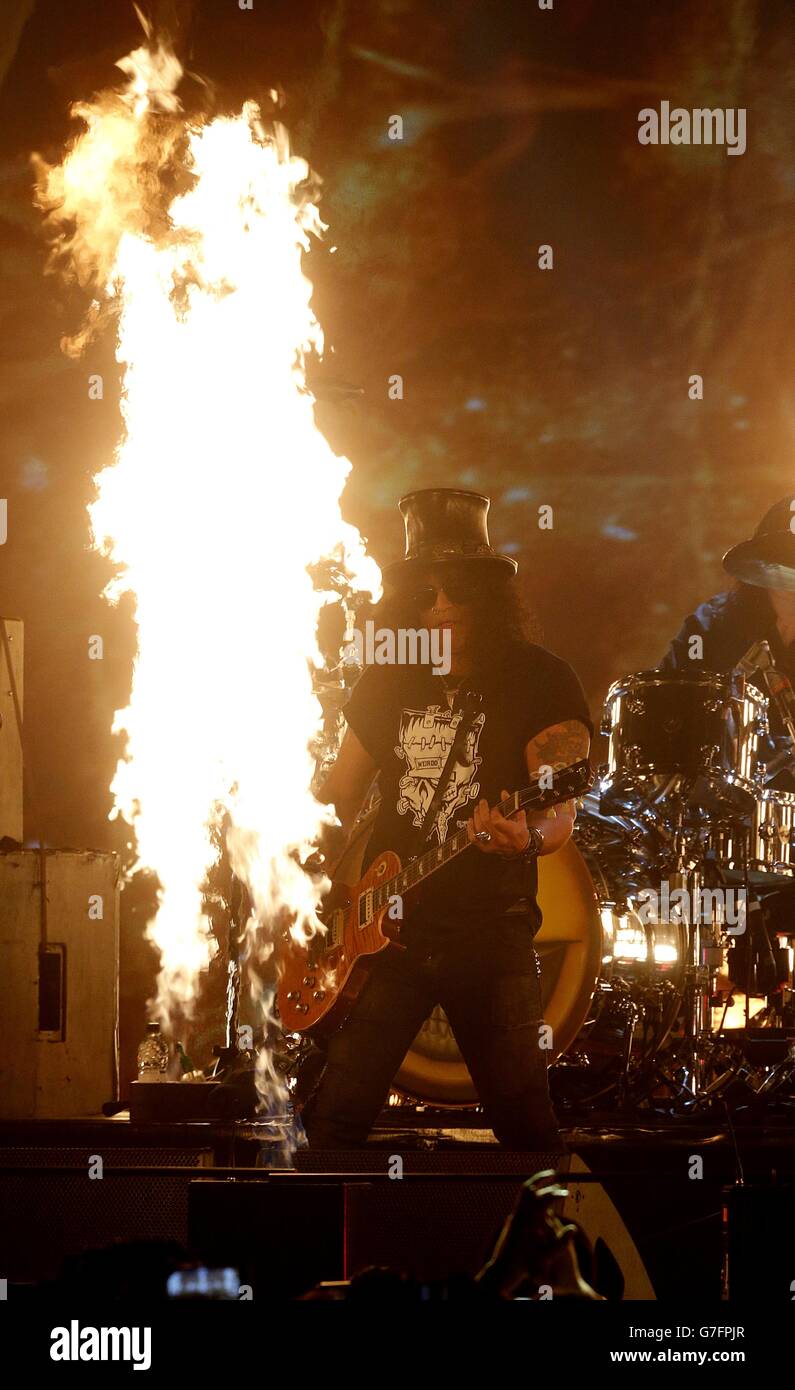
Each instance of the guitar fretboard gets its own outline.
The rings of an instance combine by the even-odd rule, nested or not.
[[[466,829],[459,831],[442,845],[427,851],[421,856],[411,862],[395,877],[375,890],[373,896],[373,906],[377,909],[384,905],[392,897],[401,896],[417,885],[430,874],[468,847],[470,843]],[[503,801],[499,808],[504,815],[509,813],[504,809],[511,803]]]

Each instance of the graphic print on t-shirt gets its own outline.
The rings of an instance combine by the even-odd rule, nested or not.
[[[399,781],[399,797],[396,808],[399,815],[412,814],[412,824],[417,827],[421,825],[431,801],[455,735],[452,712],[431,704],[426,710],[403,709],[400,723],[399,742],[393,751],[406,763],[406,771]],[[455,765],[431,834],[435,831],[440,844],[444,843],[452,815],[478,797],[480,786],[475,777],[482,760],[476,753],[486,714],[481,713],[477,718]]]

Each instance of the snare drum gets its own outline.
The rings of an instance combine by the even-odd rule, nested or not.
[[[761,777],[760,753],[767,730],[767,699],[754,687],[735,675],[703,672],[682,676],[651,670],[632,675],[612,684],[605,703],[602,732],[609,736],[607,767],[602,786],[604,795],[621,799],[645,798],[669,780],[692,789],[699,785],[723,802],[746,804],[757,797]],[[689,798],[698,802],[697,793]]]
[[[795,831],[795,793],[766,789],[758,795],[754,808],[752,820],[750,867],[758,871],[765,871],[784,876],[795,876],[795,855],[793,851],[793,835]]]

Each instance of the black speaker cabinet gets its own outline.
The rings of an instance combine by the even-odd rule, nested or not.
[[[212,1152],[203,1147],[110,1146],[99,1141],[86,1146],[7,1146],[0,1150],[0,1278],[12,1283],[33,1284],[58,1277],[65,1260],[89,1249],[100,1249],[117,1242],[148,1241],[173,1241],[185,1246],[188,1234],[188,1188],[192,1175],[212,1161]],[[103,1157],[103,1176],[89,1176],[97,1167],[91,1155]]]
[[[368,1266],[379,1265],[400,1269],[430,1283],[458,1272],[475,1274],[484,1262],[527,1177],[545,1168],[554,1168],[559,1155],[492,1151],[485,1154],[403,1153],[403,1177],[390,1177],[389,1155],[382,1152],[301,1152],[295,1157],[304,1172],[273,1174],[268,1180],[202,1178],[191,1182],[189,1200],[189,1244],[209,1266],[234,1266],[257,1297],[293,1297],[321,1281],[349,1278]]]

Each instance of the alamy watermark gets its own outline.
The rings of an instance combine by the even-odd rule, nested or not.
[[[376,628],[375,623],[368,619],[364,625],[365,630],[355,629],[351,640],[343,647],[342,658],[344,662],[360,665],[430,665],[434,675],[448,675],[451,668],[451,632],[449,628]]]
[[[77,1318],[72,1318],[68,1327],[59,1325],[51,1330],[50,1358],[54,1361],[121,1361],[132,1362],[134,1371],[151,1369],[151,1327],[81,1326]]]
[[[638,112],[638,140],[640,144],[705,145],[725,145],[728,155],[742,155],[746,149],[746,108],[696,108],[692,110],[676,107],[672,109],[669,101],[661,101],[659,112],[653,108],[645,108]]]
[[[643,924],[681,921],[693,924],[714,924],[720,926],[731,937],[745,934],[747,914],[747,890],[743,888],[698,888],[692,895],[688,889],[676,887],[672,890],[668,881],[662,880],[659,893],[655,888],[642,889],[632,905]]]

